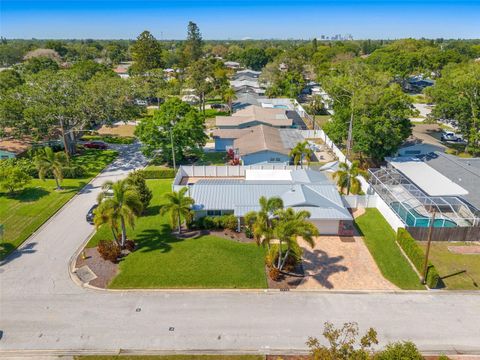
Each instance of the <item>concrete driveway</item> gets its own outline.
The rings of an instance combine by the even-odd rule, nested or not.
[[[331,292],[244,290],[220,291],[216,290],[194,291],[101,291],[82,288],[72,281],[68,269],[69,261],[94,230],[84,219],[104,180],[124,177],[129,171],[144,164],[136,148],[128,148],[111,167],[92,182],[36,233],[0,267],[0,356],[10,358],[15,354],[33,355],[93,353],[117,353],[121,349],[134,353],[147,352],[190,352],[294,353],[306,350],[305,342],[309,336],[320,336],[325,320],[340,325],[348,321],[357,321],[362,330],[372,326],[378,331],[381,344],[396,340],[413,340],[424,351],[452,352],[457,351],[480,353],[480,293],[453,293],[437,292],[405,293]]]
[[[398,288],[383,277],[362,238],[358,236],[352,237],[326,236],[322,236],[317,238],[313,249],[307,244],[303,240],[298,242],[304,250],[303,257],[303,266],[307,275],[297,289],[320,289],[343,290],[394,290]]]

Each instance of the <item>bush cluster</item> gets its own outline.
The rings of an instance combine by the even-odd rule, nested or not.
[[[400,228],[397,233],[397,241],[409,258],[419,272],[423,271],[425,256],[422,250],[414,238],[410,235],[406,229]],[[429,263],[429,265],[427,273],[426,282],[429,288],[437,288],[441,286],[442,282],[439,274],[433,264]]]
[[[237,223],[238,225],[237,218],[233,215],[223,215],[221,216],[207,216],[200,218],[197,222],[198,227],[202,229],[210,230],[221,229],[228,229],[234,231],[237,229]]]
[[[134,137],[123,137],[112,135],[85,135],[83,136],[82,136],[81,140],[86,141],[103,141],[107,143],[116,144],[130,144],[134,143],[135,139]]]
[[[114,263],[117,261],[121,254],[121,250],[120,248],[115,242],[111,241],[101,240],[98,245],[97,249],[99,253],[104,260],[106,260],[110,261]]]
[[[165,179],[174,178],[175,176],[175,170],[170,168],[155,167],[151,166],[141,170],[146,180],[147,179]]]

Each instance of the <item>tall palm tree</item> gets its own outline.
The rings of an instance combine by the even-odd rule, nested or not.
[[[360,168],[358,161],[353,161],[350,168],[347,163],[340,163],[339,168],[333,175],[336,180],[337,178],[337,184],[340,188],[343,194],[345,188],[347,190],[347,195],[351,194],[358,194],[361,189],[361,182],[356,178],[360,175],[366,178],[368,177],[368,173]]]
[[[281,198],[277,197],[267,198],[263,196],[259,199],[260,209],[258,212],[250,212],[245,215],[245,223],[252,228],[254,237],[258,245],[262,245],[269,248],[271,239],[273,238],[273,218],[276,211],[283,208],[283,202]]]
[[[45,177],[48,172],[51,171],[54,177],[56,184],[56,190],[61,190],[61,183],[63,180],[63,169],[68,163],[68,158],[64,152],[59,152],[55,153],[50,147],[45,147],[38,150],[34,158],[35,165],[38,171],[39,177],[40,179],[45,180]]]
[[[230,114],[232,113],[233,109],[233,102],[236,98],[236,94],[235,90],[231,87],[228,87],[223,93],[223,100],[228,103],[229,110]]]
[[[121,235],[120,246],[124,248],[127,236],[126,231],[127,222],[133,228],[135,224],[135,219],[141,214],[143,207],[140,197],[134,185],[127,179],[123,179],[116,182],[108,181],[104,183],[102,188],[106,191],[100,193],[98,199],[99,205],[95,212],[94,224],[98,227],[104,224],[108,224],[112,228],[112,232],[115,238],[118,239],[118,223],[120,223],[121,231]],[[107,193],[106,190],[111,190],[111,194]]]
[[[298,143],[292,150],[291,149],[290,156],[294,158],[293,159],[294,165],[297,166],[299,162],[301,166],[302,169],[303,167],[303,160],[306,159],[308,165],[313,155],[313,152],[310,147],[307,141],[306,141]]]
[[[291,207],[286,209],[282,209],[275,211],[278,218],[273,233],[275,238],[279,240],[278,250],[277,269],[282,270],[291,252],[291,250],[298,237],[301,237],[313,247],[314,243],[313,237],[319,235],[318,228],[307,220],[310,218],[310,213],[304,210],[295,212]],[[288,247],[284,255],[282,255],[282,248],[284,244]]]
[[[180,235],[182,226],[182,219],[185,219],[187,221],[191,220],[192,216],[192,212],[191,208],[194,204],[194,200],[190,197],[185,195],[189,188],[185,187],[177,191],[173,191],[164,195],[166,202],[160,209],[160,216],[169,213],[170,215],[170,223],[172,228],[176,226]]]

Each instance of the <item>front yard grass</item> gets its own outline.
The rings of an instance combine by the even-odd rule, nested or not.
[[[3,240],[0,244],[0,259],[4,259],[7,255],[20,245],[36,230],[57,211],[83,187],[99,172],[116,157],[117,152],[109,150],[104,151],[94,150],[88,150],[83,154],[73,158],[72,161],[83,166],[87,172],[84,178],[78,179],[64,179],[62,185],[63,191],[55,191],[55,182],[52,178],[45,181],[37,179],[32,180],[28,187],[17,194],[11,195],[0,192],[0,224],[3,224],[4,228]]]
[[[235,241],[207,235],[184,239],[179,239],[172,235],[167,216],[159,216],[159,209],[163,201],[162,196],[165,192],[171,191],[171,180],[147,180],[147,184],[153,192],[153,198],[145,215],[138,218],[134,229],[128,228],[128,237],[136,242],[137,250],[126,257],[119,265],[120,272],[109,285],[110,288],[267,288],[264,267],[264,251],[255,244],[249,243],[239,243]],[[109,227],[102,227],[92,238],[87,246],[95,247],[101,239],[110,240],[112,236]]]
[[[472,244],[462,242],[432,242],[430,252],[430,260],[435,266],[448,290],[480,290],[480,254],[461,254],[453,253],[448,250],[448,246],[467,246]],[[418,242],[425,252],[426,242]]]
[[[393,230],[378,210],[373,209],[366,209],[366,213],[358,217],[355,221],[357,226],[364,237],[365,243],[384,277],[397,286],[402,289],[413,290],[426,289],[421,283],[418,277],[400,250],[395,241],[395,233]]]

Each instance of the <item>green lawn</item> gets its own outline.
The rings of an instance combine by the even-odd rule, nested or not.
[[[226,152],[206,152],[204,153],[203,153],[201,158],[197,161],[196,161],[194,165],[225,165],[226,161]]]
[[[82,155],[71,159],[76,163],[83,165],[88,172],[84,178],[80,179],[64,179],[62,184],[64,191],[55,191],[55,182],[52,178],[44,181],[35,178],[25,190],[12,196],[0,192],[0,224],[4,224],[4,233],[2,242],[0,244],[0,259],[2,259],[21,244],[37,229],[57,211],[84,186],[101,170],[116,157],[116,152],[109,150],[105,151],[89,150]]]
[[[196,238],[178,239],[171,235],[171,231],[167,221],[168,217],[160,217],[159,212],[163,193],[170,191],[171,187],[171,180],[147,180],[147,184],[152,190],[154,196],[146,214],[138,219],[134,230],[130,228],[128,236],[136,241],[138,249],[126,257],[120,264],[120,272],[108,287],[113,288],[266,288],[267,284],[264,269],[264,251],[255,244],[246,244],[211,236],[200,236]],[[87,246],[93,247],[102,239],[111,239],[111,233],[108,227],[99,229]]]
[[[412,290],[425,289],[421,284],[417,275],[401,252],[395,241],[395,233],[377,209],[366,209],[366,213],[356,219],[356,224],[363,235],[368,248],[384,277],[400,288]]]
[[[432,242],[430,253],[430,260],[435,266],[448,290],[480,290],[480,254],[457,254],[453,253],[448,250],[448,246],[467,246],[472,244],[461,242]],[[426,242],[419,242],[420,246],[425,250]]]
[[[140,355],[136,356],[132,355],[118,356],[112,356],[98,355],[96,356],[75,356],[74,359],[77,360],[114,360],[118,359],[123,360],[264,360],[266,356],[258,355],[157,355],[152,356]]]

